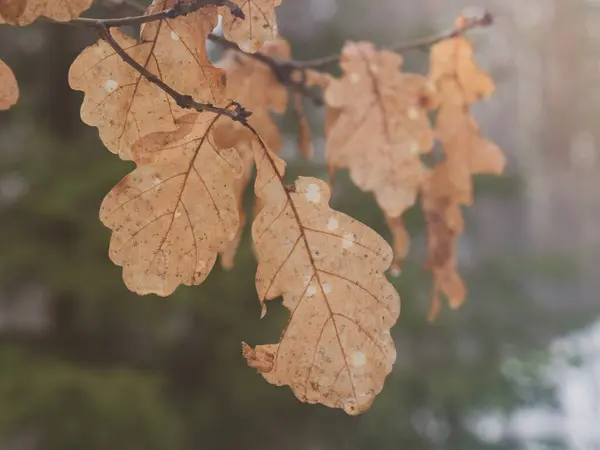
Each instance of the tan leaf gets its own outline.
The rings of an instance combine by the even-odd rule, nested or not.
[[[239,222],[239,215],[233,189],[234,179],[241,175],[241,162],[236,150],[219,148],[215,145],[211,131],[218,116],[210,113],[186,116],[181,129],[174,133],[154,133],[137,142],[132,151],[140,163],[137,169],[123,179],[106,197],[101,208],[100,217],[104,224],[113,231],[109,254],[114,263],[124,267],[123,277],[129,289],[139,294],[154,293],[163,296],[170,295],[180,284],[191,285],[201,284],[214,265],[217,255],[236,234]]]
[[[404,220],[402,216],[394,218],[386,216],[387,225],[392,233],[394,256],[394,261],[390,270],[391,275],[398,277],[401,272],[402,262],[406,257],[408,253],[410,245],[410,237],[405,227]]]
[[[427,225],[428,243],[428,260],[427,267],[432,271],[434,279],[434,288],[432,308],[429,315],[429,320],[434,320],[439,311],[439,295],[442,293],[446,295],[452,308],[456,308],[462,305],[466,297],[466,288],[457,271],[456,248],[458,236],[464,230],[464,223],[458,199],[454,194],[454,188],[451,178],[451,171],[446,163],[439,163],[423,187],[422,196],[423,208]]]
[[[110,151],[125,159],[131,159],[131,147],[139,139],[153,132],[177,130],[178,119],[191,112],[182,109],[164,92],[123,61],[105,41],[101,40],[83,51],[74,62],[69,73],[69,83],[73,89],[84,91],[86,95],[81,110],[81,117],[86,124],[98,127],[101,139]],[[190,95],[198,102],[221,105],[224,98],[224,79],[222,71],[212,66],[206,54],[205,39],[216,23],[216,9],[203,10],[203,14],[193,14],[175,19],[157,21],[145,25],[142,30],[140,43],[117,30],[112,30],[112,35],[119,44],[136,61],[179,93]]]
[[[286,110],[288,99],[287,89],[279,82],[269,67],[255,59],[233,51],[227,53],[218,66],[224,69],[227,75],[227,98],[239,103],[252,112],[248,120],[249,124],[258,132],[273,151],[279,152],[282,144],[281,133],[279,128],[273,120],[272,113],[283,114]],[[244,176],[235,182],[236,197],[240,206],[240,229],[236,237],[223,252],[221,260],[222,266],[226,269],[233,269],[233,264],[242,233],[242,228],[246,221],[245,213],[241,205],[246,188],[251,178],[251,173],[254,163],[252,146],[256,143],[253,133],[236,121],[224,120],[219,122],[215,128],[215,138],[219,146],[226,147],[236,147],[244,161]],[[266,55],[286,59],[290,58],[290,47],[286,41],[280,39],[266,43],[262,48],[260,52]]]
[[[238,44],[241,49],[247,52],[254,53],[258,51],[263,45],[267,41],[278,38],[278,32],[275,13],[275,8],[281,4],[281,0],[232,0],[233,3],[239,6],[245,15],[245,20],[235,16],[231,13],[230,8],[226,6],[222,7],[220,11],[223,16],[223,24],[222,22],[224,36],[229,40]]]
[[[247,216],[244,210],[243,200],[246,189],[252,177],[252,170],[254,166],[254,160],[252,146],[244,144],[237,144],[238,152],[241,158],[243,171],[242,176],[235,181],[233,188],[238,207],[239,215],[239,226],[238,231],[234,239],[228,243],[220,255],[221,266],[226,270],[233,269],[238,248],[241,242],[243,231],[247,221]]]
[[[281,134],[271,115],[272,113],[281,114],[285,113],[288,101],[288,93],[286,87],[279,82],[270,67],[255,59],[235,51],[229,51],[218,65],[225,71],[227,78],[227,84],[226,95],[228,99],[239,103],[252,112],[248,121],[272,150],[278,152],[281,146]],[[241,141],[254,142],[254,136],[247,128],[234,121],[224,121],[216,127],[215,134],[218,140],[228,140],[233,146]],[[260,52],[268,56],[289,59],[291,55],[290,45],[284,40],[279,39],[263,45]]]
[[[506,162],[504,154],[497,146],[482,137],[479,128],[469,111],[470,105],[492,94],[495,88],[492,79],[476,65],[470,41],[462,36],[437,43],[432,49],[431,58],[430,80],[435,88],[439,110],[436,119],[435,130],[446,157],[450,187],[454,191],[455,200],[465,205],[471,204],[473,200],[472,185],[472,174],[483,173],[499,175],[503,172]]]
[[[494,92],[495,87],[491,78],[476,65],[471,42],[464,35],[442,41],[432,47],[430,55],[431,66],[429,79],[436,85],[438,95],[443,103],[457,105],[469,105],[489,96]]]
[[[442,104],[438,112],[435,126],[437,135],[446,156],[446,162],[448,166],[448,174],[456,200],[465,205],[471,205],[473,200],[472,174],[486,174],[499,175],[503,172],[506,162],[505,156],[498,146],[481,136],[479,128],[467,110],[450,105]]]
[[[314,151],[312,140],[312,134],[310,125],[304,112],[303,103],[303,97],[302,93],[296,92],[293,96],[293,102],[294,110],[297,116],[299,125],[298,144],[300,152],[305,158],[310,159],[312,158]]]
[[[376,51],[371,43],[347,43],[343,50],[340,65],[345,75],[340,79],[331,81],[325,93],[325,102],[335,111],[329,118],[327,145],[327,161],[331,168],[348,168],[353,182],[364,191],[373,191],[380,206],[389,217],[397,217],[415,203],[417,192],[426,174],[426,170],[420,160],[420,155],[431,150],[433,143],[433,135],[422,99],[426,79],[420,75],[404,74],[399,71],[402,60],[401,56],[389,51]]]
[[[427,267],[433,272],[434,284],[429,320],[434,320],[440,310],[440,297],[443,293],[448,299],[451,307],[457,308],[464,302],[467,294],[465,286],[457,271],[456,252],[457,239],[464,227],[460,206],[473,204],[472,176],[477,173],[501,174],[505,165],[505,157],[497,146],[482,137],[479,128],[469,110],[470,105],[492,94],[495,88],[492,79],[477,66],[470,41],[463,37],[457,37],[437,43],[431,50],[430,87],[428,98],[430,106],[438,109],[435,126],[435,131],[445,156],[444,161],[436,166],[423,188],[423,207],[427,224],[429,258]]]
[[[265,302],[283,295],[283,304],[292,314],[278,344],[256,346],[254,350],[246,348],[245,353],[250,365],[259,369],[268,382],[278,385],[289,385],[301,401],[342,408],[349,414],[358,414],[368,409],[383,386],[384,380],[391,370],[397,354],[389,330],[396,322],[400,309],[399,296],[383,274],[392,261],[392,252],[388,244],[370,228],[329,207],[330,192],[326,183],[314,178],[300,177],[294,185],[286,188],[281,178],[285,170],[285,163],[271,152],[257,148],[255,155],[258,172],[255,189],[264,206],[254,223],[252,231],[259,263],[256,279],[257,291],[265,313]]]
[[[4,19],[7,24],[23,26],[30,24],[42,15],[58,21],[68,21],[74,19],[91,6],[94,0],[0,0],[0,19]]]
[[[19,88],[14,74],[8,65],[0,59],[0,110],[7,110],[17,102],[19,97]]]

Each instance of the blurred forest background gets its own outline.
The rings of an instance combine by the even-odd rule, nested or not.
[[[425,257],[424,225],[420,210],[411,211],[407,220],[415,242],[401,276],[393,280],[402,297],[403,311],[393,334],[398,350],[398,362],[371,410],[360,417],[347,417],[339,410],[300,404],[289,389],[270,386],[240,356],[240,340],[254,344],[276,342],[288,315],[278,304],[262,322],[254,287],[255,263],[247,234],[231,273],[217,267],[203,286],[179,289],[171,298],[138,297],[125,290],[120,270],[107,259],[109,232],[97,219],[101,198],[133,167],[104,149],[95,130],[80,122],[81,93],[69,90],[66,72],[77,54],[96,39],[92,31],[40,21],[24,29],[0,27],[0,55],[16,72],[23,94],[17,107],[0,114],[0,450],[120,450],[259,449],[263,450],[478,449],[600,449],[600,161],[600,2],[588,0],[284,0],[278,11],[280,32],[290,40],[297,60],[338,52],[346,39],[369,40],[381,45],[423,36],[450,27],[457,15],[473,3],[494,13],[498,22],[491,28],[471,33],[481,65],[492,73],[499,87],[495,96],[475,108],[485,134],[501,146],[510,159],[504,178],[478,177],[476,206],[466,210],[467,232],[460,242],[460,269],[471,292],[467,304],[457,312],[445,311],[433,326],[425,322],[432,281],[422,267]],[[372,196],[357,192],[344,173],[337,175],[333,205],[389,236]],[[327,177],[323,162],[322,111],[307,105],[314,126],[317,157],[309,163],[297,154],[294,116],[281,118],[287,134],[286,157],[291,164],[290,175],[309,174]],[[115,16],[133,12],[116,0],[98,0],[87,16]],[[413,51],[406,54],[406,69],[426,73],[428,52]]]

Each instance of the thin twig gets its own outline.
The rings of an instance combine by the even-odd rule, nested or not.
[[[100,30],[101,34],[109,38],[113,41],[106,40],[114,49],[119,48],[119,55],[129,64],[172,97],[182,107],[208,111],[220,111],[220,109],[209,104],[201,104],[174,91],[130,57],[114,40],[107,30],[112,27],[117,27],[127,25],[138,25],[158,20],[171,19],[192,13],[204,6],[228,6],[234,15],[244,19],[244,14],[240,8],[229,0],[177,0],[172,7],[159,12],[149,14],[130,17],[111,19],[103,19],[81,18],[75,19],[70,23],[94,27]],[[315,70],[339,62],[341,55],[335,54],[311,60],[302,61],[291,59],[284,59],[258,52],[250,53],[243,51],[236,43],[232,42],[217,34],[209,34],[208,39],[220,45],[224,48],[239,52],[268,66],[280,82],[290,89],[300,93],[311,100],[318,106],[324,104],[321,96],[309,89],[305,83],[305,71],[310,69]],[[462,35],[470,30],[491,25],[494,21],[493,16],[486,11],[480,15],[472,17],[463,16],[452,29],[430,36],[386,47],[387,49],[398,52],[403,52],[433,45],[441,41]],[[144,7],[138,4],[141,13]]]
[[[397,52],[403,52],[433,45],[447,39],[450,39],[461,35],[472,29],[486,27],[492,25],[494,20],[493,15],[487,11],[477,17],[465,18],[456,26],[449,30],[429,36],[406,42],[402,42],[397,44],[385,47],[386,49]],[[297,69],[318,69],[331,64],[336,63],[340,60],[341,54],[335,54],[324,57],[305,61],[294,61],[293,64]]]
[[[133,26],[160,20],[168,19],[172,19],[190,14],[205,6],[225,6],[229,8],[234,16],[245,19],[245,16],[240,7],[228,0],[186,0],[188,1],[179,0],[171,7],[151,14],[119,18],[100,19],[94,18],[77,18],[72,20],[71,23],[79,24],[93,27],[100,26],[108,27]]]
[[[226,39],[222,36],[214,34],[209,34],[208,39],[222,46],[223,48],[233,50],[258,61],[268,66],[272,71],[280,83],[292,90],[300,93],[304,96],[312,101],[316,106],[323,106],[323,101],[321,97],[306,87],[304,76],[294,76],[295,72],[304,71],[296,66],[297,61],[270,56],[260,52],[252,53],[245,52],[236,44]]]

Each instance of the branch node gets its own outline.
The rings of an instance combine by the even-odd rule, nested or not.
[[[175,98],[175,99],[178,106],[185,109],[187,108],[191,108],[194,103],[195,103],[193,99],[190,95],[180,95]],[[154,79],[158,80],[157,76],[153,76]],[[156,82],[149,79],[148,80],[154,83]]]

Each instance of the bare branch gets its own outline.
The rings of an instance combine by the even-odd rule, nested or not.
[[[308,88],[305,83],[305,71],[311,69],[315,70],[339,62],[341,54],[335,54],[311,60],[303,61],[273,57],[260,52],[252,53],[245,52],[236,44],[219,35],[211,34],[207,38],[225,48],[239,52],[268,66],[282,84],[310,99],[317,106],[323,105],[323,100],[320,95]],[[100,30],[101,35],[109,37],[113,42],[107,41],[117,51],[113,44],[118,45],[107,30],[112,27],[128,25],[138,25],[158,20],[171,19],[189,14],[198,10],[204,6],[224,6],[229,7],[234,15],[244,19],[244,13],[237,5],[228,0],[177,0],[173,7],[156,13],[122,18],[108,19],[78,18],[69,23],[94,27]],[[462,16],[452,29],[430,36],[385,47],[389,50],[403,52],[433,45],[441,41],[461,35],[473,29],[490,26],[494,21],[493,15],[485,10],[482,14],[471,17]],[[180,106],[199,110],[213,111],[220,110],[212,105],[203,105],[174,91],[128,56],[124,50],[120,48],[119,55],[130,65],[176,100]],[[139,4],[140,13],[145,9]]]
[[[69,23],[72,23],[95,27],[102,26],[109,28],[130,25],[130,26],[139,25],[159,20],[172,19],[187,15],[207,6],[225,6],[229,8],[234,16],[245,19],[245,16],[240,7],[228,0],[179,0],[171,7],[159,12],[143,15],[120,18],[103,19],[89,18],[80,18],[74,19]]]
[[[400,43],[386,47],[386,49],[397,52],[403,52],[433,45],[441,41],[461,35],[473,29],[486,27],[492,25],[494,21],[493,15],[490,12],[486,11],[475,17],[465,18],[457,23],[452,29],[433,35],[411,41]],[[335,54],[307,61],[294,61],[293,64],[298,69],[318,69],[331,64],[337,63],[340,58],[341,54]]]

